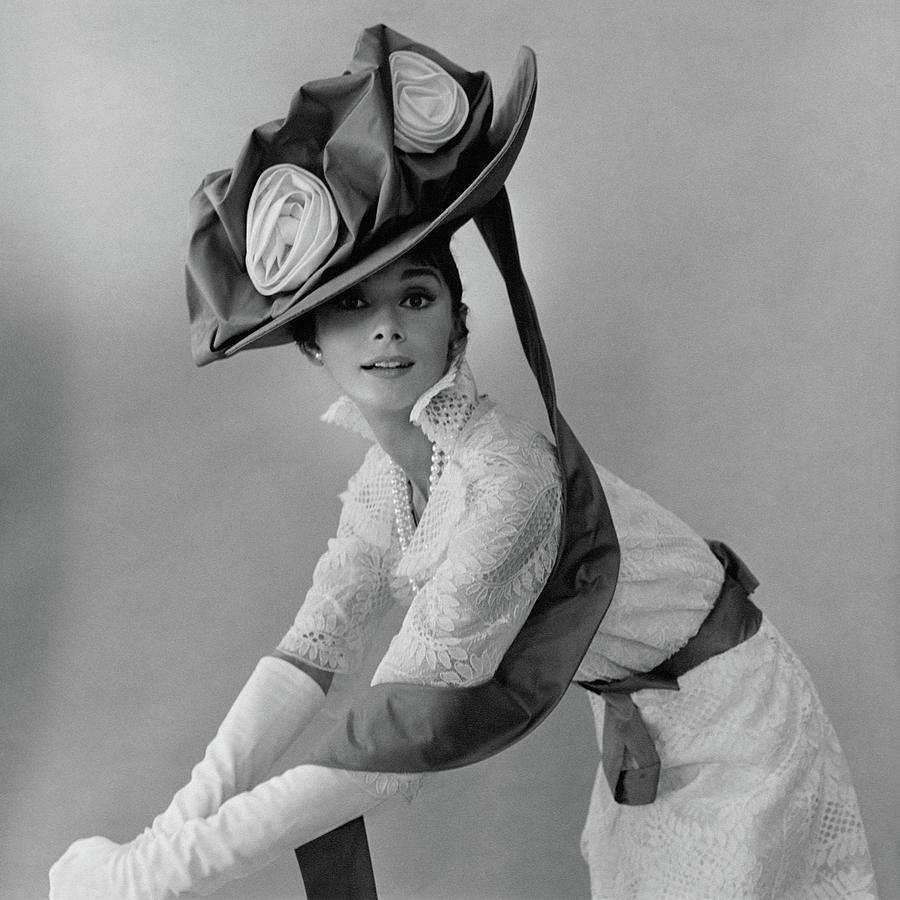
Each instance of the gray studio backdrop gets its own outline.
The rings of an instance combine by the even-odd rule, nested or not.
[[[510,184],[528,274],[544,323],[564,412],[594,456],[689,520],[701,533],[730,541],[761,578],[760,603],[812,669],[853,768],[884,897],[900,898],[897,621],[898,495],[897,38],[894,3],[744,0],[601,2],[174,2],[28,0],[4,4],[0,26],[2,84],[0,377],[2,385],[2,776],[0,895],[17,900],[46,896],[45,871],[73,838],[99,833],[130,840],[180,786],[248,672],[287,628],[337,517],[337,495],[365,448],[317,421],[335,391],[291,348],[253,353],[197,371],[190,360],[181,282],[187,200],[205,172],[229,166],[251,127],[282,114],[300,82],[340,71],[361,28],[381,20],[504,82],[520,43],[537,50],[541,83],[533,128]],[[597,755],[585,697],[572,693],[537,734],[483,767],[438,778],[412,807],[376,813],[371,830],[384,896],[415,898],[573,898],[587,896],[577,843]],[[475,235],[461,234],[458,246],[472,315],[472,362],[482,388],[540,422],[498,282]],[[287,858],[222,896],[272,898],[302,896],[292,859]]]

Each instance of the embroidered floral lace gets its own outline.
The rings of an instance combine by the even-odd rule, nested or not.
[[[446,453],[446,464],[405,553],[401,554],[392,512],[390,458],[374,443],[344,494],[337,534],[318,563],[308,595],[279,649],[321,668],[343,673],[358,669],[384,612],[396,602],[408,610],[376,672],[372,682],[409,682],[437,686],[474,685],[490,678],[544,585],[554,564],[560,523],[560,482],[554,451],[543,435],[478,395],[469,367],[461,360],[415,405],[410,418]],[[680,692],[645,691],[635,696],[660,746],[663,770],[658,801],[646,807],[617,807],[599,773],[583,842],[595,895],[621,898],[794,896],[795,886],[810,883],[810,871],[821,871],[822,892],[797,896],[874,897],[861,821],[840,749],[803,668],[769,624],[754,640],[686,675]],[[613,679],[652,668],[681,647],[696,632],[722,586],[722,569],[699,535],[645,494],[598,467],[620,542],[622,558],[615,598],[580,668],[579,679]],[[420,776],[360,773],[368,791],[413,797]],[[322,418],[372,437],[357,407],[343,397]],[[698,841],[706,849],[701,865],[716,871],[707,878],[696,870]],[[764,758],[746,762],[741,756],[760,740]],[[591,694],[600,741],[604,704]],[[658,879],[647,875],[669,859]],[[702,677],[704,669],[716,670],[712,679]],[[756,729],[748,743],[746,727]]]

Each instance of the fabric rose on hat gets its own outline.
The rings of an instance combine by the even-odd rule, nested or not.
[[[251,195],[247,213],[246,246],[246,269],[256,289],[265,296],[296,289],[312,275],[328,256],[337,241],[339,218],[336,206],[325,184],[311,172],[291,164],[279,164],[266,169],[260,176]]]
[[[389,56],[394,112],[394,143],[398,149],[408,152],[433,153],[450,140],[463,128],[469,113],[468,99],[460,84],[439,65],[421,54],[411,51],[395,51]]]

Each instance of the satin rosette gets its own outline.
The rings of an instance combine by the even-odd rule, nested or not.
[[[312,173],[298,166],[284,163],[270,167],[261,174],[252,192],[247,211],[246,242],[246,266],[249,276],[259,293],[268,296],[298,288],[319,268],[334,248],[338,236],[339,218],[336,206],[326,185]]]
[[[395,51],[389,56],[394,114],[394,144],[400,150],[413,153],[433,153],[457,135],[464,126],[469,114],[469,103],[465,92],[459,82],[435,62],[414,51]]]

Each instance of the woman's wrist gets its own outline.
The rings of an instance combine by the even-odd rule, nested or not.
[[[282,652],[276,649],[269,655],[277,659],[282,660],[301,670],[316,682],[323,692],[327,693],[333,680],[334,672],[318,668],[298,658]]]

